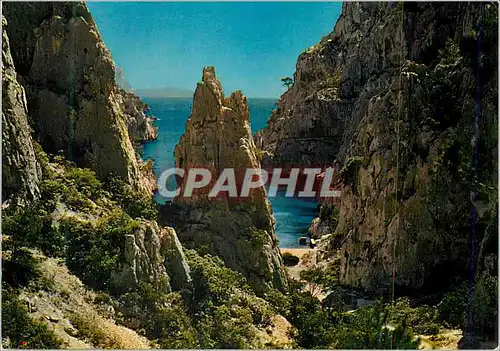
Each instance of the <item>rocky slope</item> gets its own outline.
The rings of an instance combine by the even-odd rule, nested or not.
[[[154,187],[142,175],[141,162],[135,152],[127,131],[126,113],[127,103],[121,105],[122,98],[115,83],[115,67],[110,54],[104,44],[93,20],[84,3],[7,3],[3,5],[4,15],[10,23],[6,31],[11,41],[12,56],[21,84],[25,87],[30,113],[35,131],[45,151],[55,153],[61,150],[68,159],[74,160],[77,164],[93,168],[102,178],[112,174],[120,176],[135,188],[151,192]]]
[[[225,196],[208,197],[209,187],[196,189],[192,197],[176,196],[173,202],[183,206],[175,226],[181,240],[188,247],[203,249],[222,258],[229,267],[243,273],[254,288],[261,292],[270,284],[281,289],[286,289],[287,281],[277,244],[271,207],[263,187],[251,189],[247,198],[233,198]],[[259,170],[260,166],[256,154],[249,123],[249,113],[246,97],[238,90],[225,99],[222,87],[216,77],[214,67],[208,67],[203,70],[202,82],[198,83],[194,96],[192,112],[186,124],[186,130],[175,150],[176,167],[187,170],[194,167],[205,167],[213,173],[212,185],[224,169],[233,167],[237,175],[236,183],[241,188],[242,174],[248,168]],[[182,179],[180,187],[182,195],[186,186],[187,175]]]
[[[391,289],[391,285],[431,290],[450,283],[452,276],[464,274],[477,257],[471,256],[470,232],[475,229],[477,244],[493,254],[493,223],[497,217],[497,70],[497,28],[498,8],[495,4],[475,3],[437,4],[396,3],[346,3],[333,31],[299,57],[292,87],[281,98],[267,128],[257,136],[261,146],[270,155],[265,162],[277,165],[289,163],[328,164],[338,161],[342,164],[343,190],[338,225],[329,229],[333,234],[330,249],[341,250],[341,282],[373,291]],[[475,129],[475,113],[479,120]]]
[[[84,4],[80,3],[10,3],[3,6],[10,22],[7,31],[3,20],[2,122],[3,126],[2,275],[2,347],[13,348],[242,348],[289,347],[293,341],[286,332],[291,326],[270,303],[256,296],[241,274],[230,269],[217,257],[184,250],[173,228],[157,224],[158,213],[151,197],[151,185],[154,181],[151,164],[141,162],[132,144],[154,138],[156,133],[143,113],[147,107],[134,95],[120,91],[113,80],[114,65]],[[223,206],[207,212],[205,217],[232,215],[240,233],[247,234],[249,238],[228,239],[228,253],[238,247],[238,267],[244,267],[258,288],[274,279],[277,288],[287,284],[275,240],[271,210],[263,191],[255,191],[250,194],[262,208],[252,210],[250,203],[242,207],[245,214],[238,215]],[[231,107],[223,108],[228,121],[235,117],[234,131],[240,133],[249,148],[241,155],[241,162],[257,167],[248,121],[248,109],[245,98],[238,93],[226,101]]]
[[[10,199],[16,203],[25,203],[37,199],[39,195],[39,183],[42,175],[40,166],[35,156],[35,149],[31,135],[31,130],[28,123],[26,98],[24,89],[17,80],[15,68],[12,59],[8,38],[5,29],[7,22],[2,16],[2,155],[2,174],[3,202]]]
[[[42,321],[62,342],[61,346],[82,348],[95,347],[150,348],[151,344],[145,337],[114,322],[115,316],[106,316],[91,301],[97,294],[91,288],[119,294],[135,291],[147,283],[165,292],[188,288],[191,284],[190,270],[175,231],[168,227],[161,227],[146,213],[124,213],[122,199],[110,199],[120,191],[123,197],[133,196],[133,206],[150,206],[152,185],[144,178],[153,175],[137,156],[130,138],[137,142],[152,138],[156,133],[143,113],[146,105],[134,95],[119,92],[113,80],[114,65],[84,4],[80,3],[9,3],[2,8],[11,22],[2,17],[2,193],[3,275],[6,286],[1,288],[3,297],[14,291],[22,291],[20,302],[10,301],[14,304],[28,305],[29,318]],[[103,191],[102,184],[90,170],[76,167],[74,162],[81,166],[89,166],[97,171],[101,179],[113,173],[124,179],[123,187],[113,188],[113,194]],[[48,156],[45,152],[57,152],[60,148],[69,161],[61,157]],[[88,261],[92,250],[103,250],[92,263]],[[126,128],[132,118],[135,122],[131,138]],[[3,346],[20,346],[13,340],[4,340]],[[105,238],[98,244],[92,240],[106,231]],[[22,271],[30,259],[33,272]],[[32,279],[36,275],[35,281],[23,287],[20,281]],[[42,284],[49,280],[56,280],[57,287]],[[112,267],[105,268],[108,259],[113,261]],[[53,257],[48,259],[39,249]],[[34,139],[40,140],[45,150]],[[80,279],[88,286],[83,288]],[[113,235],[115,242],[108,242]]]

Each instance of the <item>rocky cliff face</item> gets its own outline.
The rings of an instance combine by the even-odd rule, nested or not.
[[[46,155],[32,139],[31,121],[44,149],[49,152],[64,151],[66,157],[79,165],[93,168],[101,178],[111,174],[118,174],[130,185],[144,194],[150,195],[155,182],[150,165],[142,163],[131,144],[156,138],[156,130],[144,113],[148,106],[136,96],[118,89],[114,81],[114,64],[98,33],[92,17],[83,3],[10,3],[4,5],[4,12],[11,21],[8,26],[5,17],[2,22],[2,82],[3,86],[2,105],[2,178],[3,201],[11,199],[17,204],[31,203],[35,206],[41,206],[36,200],[40,197],[39,183],[53,183],[64,187],[66,168],[48,162]],[[180,289],[189,285],[191,278],[181,245],[173,229],[159,226],[155,221],[139,219],[140,227],[123,237],[123,258],[113,275],[113,285],[116,290],[130,291],[145,283],[156,284],[165,279],[167,288]],[[59,196],[53,214],[52,228],[57,228],[64,218],[74,219],[91,227],[99,220],[104,220],[114,208],[103,205],[110,202],[106,199],[99,205],[92,203],[96,213],[89,215],[89,207],[81,211],[68,210],[67,203],[72,201]],[[88,193],[82,194],[75,188],[67,191],[75,198],[79,196],[82,203],[89,202]],[[42,174],[39,157],[43,159],[47,174]],[[101,184],[95,178],[94,184]]]
[[[67,157],[80,165],[93,168],[102,178],[115,173],[136,188],[151,192],[153,185],[144,181],[141,172],[141,163],[134,151],[127,129],[127,123],[119,92],[115,82],[115,68],[110,54],[104,44],[93,20],[84,3],[14,3],[4,4],[4,14],[11,25],[6,30],[11,40],[13,61],[20,79],[26,90],[29,110],[34,122],[34,127],[43,147],[47,152],[54,153],[62,150]]]
[[[183,208],[176,229],[185,245],[204,250],[222,257],[228,266],[243,273],[256,290],[261,291],[271,284],[283,290],[287,285],[287,280],[281,259],[274,230],[274,220],[271,207],[263,187],[252,189],[245,199],[220,196],[213,198],[208,197],[209,186],[196,191],[192,197],[177,196],[173,201]],[[249,168],[259,169],[260,165],[256,156],[249,123],[249,112],[246,98],[239,90],[225,98],[220,84],[216,77],[214,68],[208,67],[203,70],[202,82],[196,88],[191,116],[186,125],[186,130],[175,150],[176,166],[187,170],[193,167],[209,168],[216,179],[225,168],[235,168],[236,174]],[[187,176],[181,181],[181,195],[185,189]]]
[[[121,97],[120,100],[122,111],[123,109],[129,136],[135,146],[136,145],[148,141],[156,140],[158,136],[158,130],[153,124],[153,120],[145,114],[149,108],[145,103],[141,101],[139,97],[132,93],[121,90],[120,93]]]
[[[10,199],[16,203],[22,204],[37,199],[39,195],[39,184],[42,175],[40,166],[37,161],[30,128],[28,121],[25,91],[17,80],[14,66],[11,55],[9,41],[6,31],[7,22],[2,16],[2,156],[2,184],[3,194],[2,203]]]
[[[462,273],[471,263],[470,238],[473,222],[477,242],[486,248],[493,245],[487,229],[496,218],[497,130],[497,29],[498,7],[492,4],[466,3],[446,4],[346,3],[333,32],[299,57],[294,85],[282,96],[267,128],[259,134],[263,149],[273,155],[266,161],[276,164],[304,162],[314,164],[338,161],[342,163],[343,190],[338,225],[329,229],[332,234],[331,249],[341,249],[341,279],[343,283],[371,290],[389,288],[392,283],[406,287],[419,288],[448,283],[445,272]]]
[[[490,21],[498,17],[498,9],[481,4],[456,4],[452,6],[423,7],[411,4],[387,13],[389,19],[394,11],[402,11],[401,15],[392,17],[401,35],[399,70],[396,66],[385,88],[372,95],[360,117],[356,133],[347,133],[346,143],[341,149],[347,161],[357,159],[359,163],[350,163],[350,169],[354,175],[344,189],[340,211],[340,220],[336,234],[343,238],[341,276],[344,282],[369,288],[383,287],[393,278],[395,284],[415,288],[437,289],[450,283],[451,276],[465,274],[469,266],[476,264],[470,237],[473,232],[478,243],[487,238],[488,224],[496,219],[497,195],[497,84],[497,24]]]
[[[147,282],[153,284],[154,286],[162,284],[169,292],[172,288],[175,290],[188,287],[191,283],[190,270],[184,255],[181,245],[173,228],[165,227],[161,227],[154,221],[149,221],[141,220],[139,228],[132,233],[125,235],[124,242],[124,259],[113,275],[112,280],[114,286],[122,291],[131,291],[138,288],[143,283]]]

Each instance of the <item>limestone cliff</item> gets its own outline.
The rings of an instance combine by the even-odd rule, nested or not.
[[[343,283],[371,290],[390,288],[391,284],[414,288],[439,288],[439,284],[448,284],[453,275],[465,272],[475,259],[471,254],[470,232],[475,230],[476,240],[491,251],[495,243],[490,232],[497,212],[497,71],[498,5],[482,3],[424,4],[410,3],[346,3],[333,31],[299,57],[292,87],[281,98],[267,128],[258,134],[262,148],[271,155],[266,162],[277,165],[289,163],[322,164],[337,161],[342,164],[343,189],[337,226],[332,228],[331,249],[341,249],[341,279]],[[321,227],[316,219],[313,230]]]
[[[127,130],[127,124],[118,88],[115,83],[115,67],[112,59],[85,4],[80,2],[70,3],[7,3],[3,4],[4,13],[10,24],[7,31],[11,41],[13,61],[20,79],[26,90],[29,108],[34,124],[34,129],[45,151],[55,153],[62,150],[69,160],[73,160],[79,165],[90,167],[103,177],[113,174],[120,176],[135,188],[151,193],[153,186],[142,177],[141,162],[135,152]]]
[[[140,220],[140,226],[133,232],[124,236],[124,251],[123,260],[117,268],[112,277],[113,286],[122,291],[132,291],[136,289],[146,282],[156,285],[160,282],[166,285],[167,290],[173,289],[178,291],[182,288],[187,288],[191,283],[190,270],[184,255],[181,245],[173,228],[159,226],[155,221]]]
[[[287,287],[287,280],[281,259],[274,230],[274,220],[271,207],[263,187],[252,189],[246,198],[233,198],[222,196],[208,198],[209,187],[196,190],[193,197],[176,196],[174,203],[181,204],[183,209],[175,226],[181,240],[186,246],[204,249],[223,258],[229,267],[243,273],[256,291],[263,291],[270,283],[281,290]],[[191,116],[186,124],[186,130],[175,150],[176,167],[188,170],[192,167],[203,167],[211,170],[216,179],[225,168],[234,168],[236,173],[243,172],[248,168],[259,169],[260,165],[256,155],[249,123],[249,112],[246,97],[238,90],[225,99],[222,88],[215,75],[214,67],[208,67],[203,70],[202,82],[198,83],[195,93]],[[181,195],[185,189],[187,176],[181,182]]]
[[[157,127],[153,126],[153,119],[145,114],[149,108],[147,104],[141,101],[139,97],[132,93],[120,90],[120,99],[121,107],[124,113],[125,120],[128,130],[129,136],[134,145],[136,145],[148,141],[156,140],[158,136],[158,132]]]
[[[498,122],[497,29],[498,8],[493,5],[466,3],[449,6],[438,5],[427,7],[409,3],[392,9],[386,5],[382,23],[390,19],[399,33],[399,44],[392,49],[394,57],[399,52],[399,60],[392,65],[388,78],[375,80],[381,89],[371,91],[370,101],[360,105],[364,110],[351,119],[359,121],[354,132],[348,129],[341,153],[348,167],[336,235],[344,239],[341,251],[341,279],[346,283],[372,289],[387,287],[392,279],[396,285],[432,290],[448,286],[457,275],[465,275],[477,259],[470,247],[486,239],[492,253],[494,240],[488,239],[488,223],[495,221],[497,208],[497,126]]]
[[[23,87],[18,83],[9,45],[9,39],[6,32],[7,21],[2,16],[2,188],[3,192],[2,202],[11,199],[17,203],[24,203],[37,199],[39,195],[39,184],[42,175],[40,166],[36,158],[35,150],[28,121],[26,99]]]

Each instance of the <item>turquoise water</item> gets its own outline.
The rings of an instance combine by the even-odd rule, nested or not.
[[[174,149],[185,129],[185,123],[190,114],[192,100],[183,98],[171,98],[169,99],[144,99],[151,108],[150,113],[159,119],[155,122],[158,127],[158,140],[144,144],[143,150],[143,159],[153,158],[154,162],[154,171],[157,178],[165,169],[174,167]],[[278,196],[270,198],[276,221],[276,231],[281,247],[298,247],[297,238],[305,235],[310,224],[317,212],[316,202],[312,200],[284,197],[282,192],[278,192]],[[265,126],[272,110],[275,106],[275,100],[265,99],[248,99],[252,131],[255,132]],[[156,193],[155,198],[157,202],[164,203],[166,199]],[[171,182],[167,186],[172,187],[173,177],[169,177]]]

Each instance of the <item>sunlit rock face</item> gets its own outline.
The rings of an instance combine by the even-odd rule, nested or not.
[[[125,235],[124,242],[124,259],[112,276],[112,280],[113,288],[118,291],[131,291],[138,288],[142,284],[146,282],[162,288],[167,291],[174,290],[178,290],[189,287],[191,283],[190,270],[186,260],[178,238],[173,228],[160,226],[154,221],[141,220],[137,229],[132,233]]]
[[[124,114],[129,136],[134,146],[138,146],[144,142],[156,140],[158,137],[158,128],[153,125],[153,119],[145,114],[149,108],[147,104],[141,101],[139,97],[132,93],[120,90],[120,97],[119,101]]]
[[[255,291],[263,291],[271,286],[286,290],[287,278],[282,263],[274,230],[274,220],[271,207],[263,187],[251,189],[249,195],[243,198],[232,198],[221,194],[216,197],[209,197],[210,186],[200,189],[194,189],[192,197],[183,197],[186,186],[187,175],[180,182],[181,195],[173,199],[183,209],[175,226],[181,241],[187,246],[221,256],[228,266],[244,274]],[[241,181],[240,172],[249,169],[260,169],[249,123],[249,111],[246,97],[238,90],[225,99],[221,84],[217,79],[214,67],[208,67],[203,70],[202,82],[198,83],[195,93],[191,116],[186,124],[186,130],[175,150],[176,167],[188,170],[193,167],[201,167],[209,169],[214,176],[213,183],[224,169],[231,168],[235,169],[237,183]]]
[[[45,151],[52,153],[62,152],[79,165],[93,168],[101,178],[113,174],[122,178],[135,188],[151,193],[154,186],[143,174],[141,163],[134,150],[127,128],[127,122],[121,95],[115,83],[115,65],[85,4],[78,2],[72,3],[14,3],[4,4],[4,14],[12,24],[7,30],[12,42],[12,54],[15,67],[27,94],[28,105],[34,124],[35,131]]]

